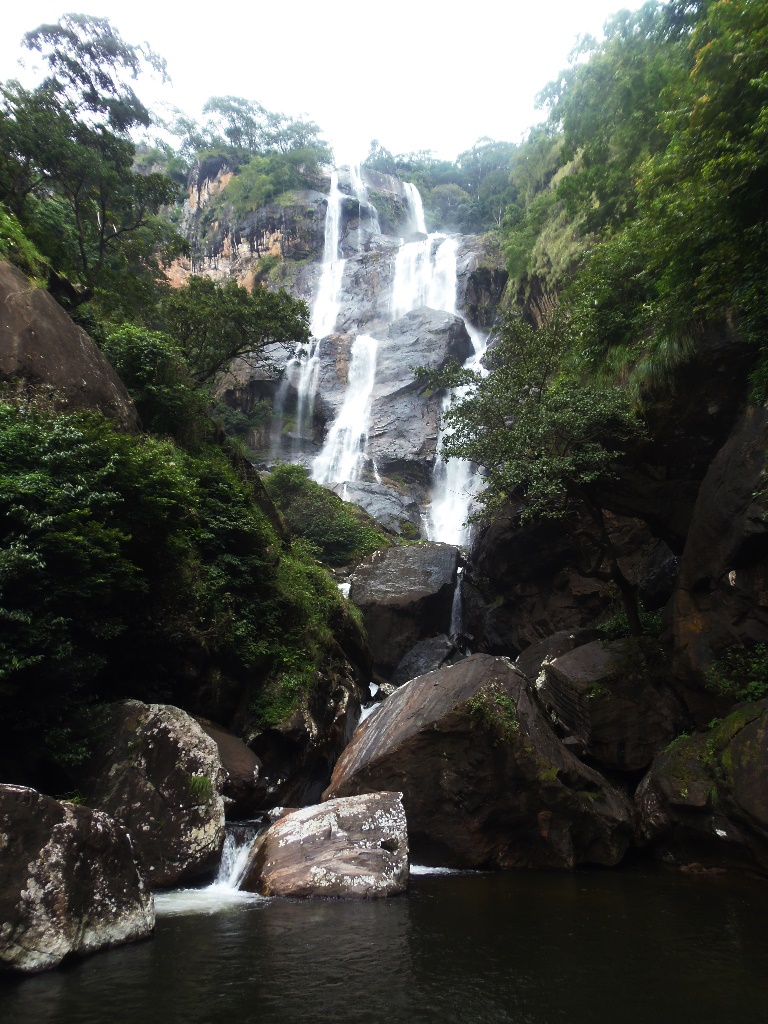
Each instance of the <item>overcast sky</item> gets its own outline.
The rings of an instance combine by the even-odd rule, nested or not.
[[[211,95],[235,95],[258,101],[269,109],[314,119],[335,149],[339,163],[362,158],[372,137],[395,153],[429,148],[442,157],[453,158],[483,136],[518,142],[526,129],[544,117],[534,106],[536,94],[562,69],[579,34],[600,34],[606,18],[619,9],[641,7],[641,0],[467,0],[451,6],[443,0],[387,0],[377,3],[297,0],[196,5],[165,0],[95,0],[72,7],[43,0],[30,0],[4,9],[0,39],[0,79],[19,76],[20,39],[23,33],[70,10],[107,17],[129,43],[147,42],[166,59],[173,84],[164,86],[142,78],[136,92],[153,109],[166,100],[199,119],[202,105]]]

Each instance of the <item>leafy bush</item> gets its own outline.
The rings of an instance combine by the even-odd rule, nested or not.
[[[761,644],[749,647],[739,643],[727,649],[710,667],[706,674],[705,686],[708,691],[736,702],[761,700],[768,695],[768,646]]]
[[[286,464],[276,468],[265,481],[268,492],[283,515],[292,533],[309,541],[316,549],[324,561],[333,566],[341,566],[391,544],[390,540],[376,529],[373,520],[360,510],[342,500],[335,494],[311,480],[305,468],[297,465]]]

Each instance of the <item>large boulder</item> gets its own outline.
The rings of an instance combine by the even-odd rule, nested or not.
[[[411,546],[391,548],[376,552],[365,562],[358,566],[351,578],[350,598],[361,610],[373,655],[375,670],[387,678],[406,653],[419,641],[427,637],[447,633],[450,625],[451,610],[459,562],[459,550],[451,545],[430,543]]]
[[[663,862],[685,865],[694,862],[709,867],[736,867],[768,874],[768,699],[756,703],[743,705],[707,732],[681,737],[656,759],[636,793],[637,841]]]
[[[84,786],[88,803],[107,812],[130,830],[144,870],[153,887],[170,886],[208,876],[215,872],[224,839],[224,802],[222,796],[225,777],[216,743],[193,718],[179,708],[130,700],[113,707],[107,727],[108,736],[93,762],[90,780]]]
[[[26,394],[41,394],[57,408],[69,410],[95,410],[115,420],[124,430],[136,430],[138,425],[137,412],[125,387],[104,356],[84,330],[77,326],[48,292],[36,286],[19,270],[7,262],[0,262],[0,381],[10,382]]]
[[[676,667],[681,677],[695,686],[703,684],[706,671],[714,659],[733,644],[768,643],[768,501],[765,496],[766,477],[765,452],[768,445],[768,409],[750,406],[722,448],[715,457],[701,485],[683,555],[677,588],[673,601],[673,625],[676,649]]]
[[[515,662],[516,667],[532,682],[536,682],[544,665],[565,654],[577,648],[600,638],[599,630],[595,629],[579,629],[575,630],[561,630],[526,648],[518,657]]]
[[[677,735],[684,723],[684,713],[679,701],[664,680],[665,660],[656,643],[650,640],[623,639],[610,642],[594,641],[563,654],[544,665],[537,687],[538,694],[551,716],[567,736],[578,743],[584,755],[605,768],[622,771],[637,771],[648,767],[655,755]]]
[[[414,859],[429,864],[468,868],[515,867],[568,868],[587,862],[613,866],[621,860],[631,837],[631,811],[627,800],[608,784],[602,776],[579,761],[560,743],[524,677],[505,659],[476,654],[451,667],[422,676],[402,686],[360,725],[351,744],[339,760],[326,799],[373,791],[401,791],[408,821],[410,846]]]
[[[368,452],[383,476],[396,471],[403,462],[426,462],[431,466],[434,459],[442,397],[439,393],[427,393],[415,378],[413,371],[416,366],[438,371],[452,361],[463,363],[473,352],[471,340],[462,319],[454,314],[422,307],[406,314],[390,325],[385,338],[378,346],[375,383],[372,396],[369,430]]]
[[[224,774],[222,791],[227,818],[245,818],[261,808],[261,785],[262,765],[260,760],[241,738],[220,726],[200,718],[199,723],[205,732],[216,743]]]
[[[461,659],[463,655],[452,640],[446,634],[440,634],[420,641],[409,651],[403,657],[392,674],[391,681],[394,686],[399,686],[416,677],[449,665]]]
[[[490,653],[514,656],[553,633],[592,627],[610,618],[620,610],[616,587],[590,574],[589,569],[601,542],[589,517],[575,510],[571,516],[559,520],[545,519],[521,525],[517,508],[511,507],[479,535],[471,551],[472,577],[477,596],[468,601],[466,630],[477,638],[477,647]],[[676,570],[675,557],[664,542],[654,537],[641,521],[606,514],[606,526],[618,554],[622,571],[638,592],[650,598],[648,607],[659,608],[671,594]],[[473,584],[464,589],[469,598]]]
[[[132,841],[125,829],[101,811],[60,802],[25,787],[0,784],[0,969],[32,972],[55,967],[65,958],[150,937],[155,923],[154,903],[136,863]]]
[[[387,896],[404,891],[407,885],[409,870],[406,820],[400,793],[377,792],[335,800],[288,813],[269,828],[260,839],[240,887],[266,895],[371,898]]]

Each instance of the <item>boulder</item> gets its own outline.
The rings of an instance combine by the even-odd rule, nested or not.
[[[750,406],[722,448],[715,457],[700,487],[686,544],[672,606],[677,671],[681,679],[701,687],[707,669],[714,659],[734,644],[768,643],[768,501],[765,496],[765,452],[768,445],[768,409]]]
[[[491,653],[512,656],[556,632],[593,627],[615,615],[621,609],[615,586],[587,574],[599,544],[588,516],[575,513],[559,520],[543,519],[521,526],[516,508],[511,507],[479,535],[471,552],[472,579],[482,601],[469,601],[466,630],[475,636],[478,648]],[[636,589],[652,597],[652,608],[661,607],[672,593],[676,563],[668,545],[654,537],[640,520],[605,514],[606,524],[623,572]]]
[[[216,869],[224,839],[224,802],[222,796],[225,776],[217,746],[196,721],[179,708],[130,700],[113,707],[108,726],[108,736],[95,758],[85,792],[88,803],[110,814],[128,829],[134,840],[141,864],[153,887],[170,886],[211,875]]]
[[[137,412],[125,387],[102,353],[84,330],[77,326],[49,293],[33,284],[22,272],[8,263],[0,261],[0,381],[14,383],[25,394],[44,395],[55,407],[66,410],[94,410],[112,419],[124,430],[136,430],[139,426]]]
[[[455,644],[444,633],[434,637],[428,638],[417,643],[401,660],[392,674],[391,681],[394,686],[399,686],[416,677],[454,663],[463,656]]]
[[[419,538],[422,530],[421,508],[411,494],[402,494],[390,486],[373,482],[360,481],[335,485],[331,488],[346,500],[361,508],[378,523],[387,530],[411,540]]]
[[[149,937],[154,929],[155,918],[153,899],[137,866],[132,841],[125,829],[101,811],[61,802],[24,787],[0,784],[0,969],[33,972],[53,968],[69,955],[84,954]]]
[[[684,713],[679,701],[663,680],[666,662],[655,641],[642,639],[623,639],[610,642],[594,641],[563,654],[544,665],[537,686],[538,696],[564,733],[575,740],[585,755],[605,768],[621,771],[637,771],[647,767],[657,753],[677,735],[684,723]]]
[[[406,314],[391,324],[377,351],[376,378],[372,394],[369,430],[368,452],[383,477],[396,472],[402,462],[426,462],[431,467],[437,442],[438,424],[443,396],[437,392],[426,394],[423,386],[416,381],[413,371],[416,366],[437,370],[454,361],[462,364],[473,352],[471,340],[462,319],[454,314],[422,307]]]
[[[681,737],[656,759],[636,793],[637,843],[648,848],[658,860],[681,865],[696,863],[708,867],[732,867],[752,870],[768,876],[768,700],[743,705],[707,732]]]
[[[456,547],[444,544],[429,543],[414,546],[391,548],[376,552],[357,567],[351,578],[350,600],[358,606],[362,613],[377,672],[387,679],[408,651],[419,641],[427,637],[447,633],[450,623],[453,594],[456,584],[460,553]]]
[[[561,630],[526,648],[518,657],[515,662],[515,666],[534,684],[537,680],[544,664],[550,662],[564,654],[577,648],[600,638],[598,630],[594,629],[578,629],[576,630]]]
[[[242,739],[226,729],[205,720],[198,721],[207,735],[213,739],[216,744],[224,775],[222,790],[226,811],[226,816],[230,818],[246,818],[260,808],[260,790],[259,786],[262,767],[261,761]]]
[[[406,683],[362,723],[337,765],[324,799],[374,791],[402,791],[413,858],[425,864],[467,868],[570,868],[583,862],[611,865],[620,862],[631,837],[631,811],[627,800],[600,775],[569,753],[556,736],[525,678],[505,659],[480,654]]]
[[[337,799],[289,813],[282,817],[263,834],[248,866],[241,888],[268,896],[370,898],[384,897],[404,891],[407,885],[409,870],[406,820],[400,793],[378,792]]]

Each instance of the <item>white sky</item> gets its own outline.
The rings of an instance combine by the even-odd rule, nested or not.
[[[443,0],[389,0],[367,4],[325,0],[259,0],[198,5],[160,0],[75,0],[71,6],[48,0],[32,0],[8,6],[2,16],[0,40],[0,81],[19,76],[18,56],[33,57],[18,46],[23,33],[70,10],[107,17],[128,43],[147,42],[166,59],[173,84],[162,87],[146,78],[139,81],[136,92],[154,110],[163,99],[199,119],[202,105],[211,95],[236,95],[261,102],[266,108],[315,120],[335,150],[338,163],[363,158],[373,137],[395,153],[430,148],[439,156],[451,159],[483,136],[515,142],[544,115],[534,107],[534,96],[563,68],[579,33],[599,35],[606,18],[620,8],[637,9],[643,0],[463,0],[451,6]]]

